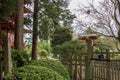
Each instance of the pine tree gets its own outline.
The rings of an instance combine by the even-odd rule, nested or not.
[[[39,0],[34,0],[34,7],[33,20],[33,34],[32,47],[32,56],[31,54],[32,60],[37,60],[37,38],[38,30],[37,32],[38,24],[38,4]]]

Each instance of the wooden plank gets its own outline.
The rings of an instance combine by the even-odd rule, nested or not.
[[[118,80],[120,80],[120,61],[118,61]]]
[[[75,65],[75,69],[74,76],[74,80],[77,80],[77,55],[75,55],[75,60],[76,58]]]
[[[80,55],[78,56],[79,62],[78,60],[79,64],[79,70],[80,68],[79,73],[80,80],[84,79],[82,77],[82,56]]]

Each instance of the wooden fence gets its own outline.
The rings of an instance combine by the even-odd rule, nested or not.
[[[92,60],[91,58],[92,74],[93,72],[92,79],[93,80],[120,80],[120,59],[118,58],[111,58],[113,57],[120,54],[120,52],[109,52],[109,50],[106,50],[106,52],[101,52],[104,54],[105,58],[104,59],[100,59],[94,58],[94,55]],[[99,52],[94,52],[95,56],[97,54],[95,53],[99,54],[97,53]]]
[[[86,59],[86,56],[82,55],[77,55],[75,58],[75,55],[70,58],[68,59],[62,59],[62,63],[67,66],[68,66],[70,74],[71,80],[120,80],[120,60],[118,59],[119,60],[115,59],[110,59],[106,54],[106,58],[102,59],[94,58],[88,59],[90,60]],[[113,53],[108,53],[111,54]]]
[[[91,65],[93,68],[92,73],[93,71],[93,79],[91,80],[120,80],[120,60],[109,60],[111,61],[103,60],[92,60],[92,65]]]
[[[104,59],[98,59],[98,54],[101,53],[101,52],[93,52],[93,46],[92,48],[91,43],[89,40],[88,43],[90,45],[86,46],[88,47],[88,50],[86,54],[82,55],[80,54],[82,53],[72,55],[70,56],[72,57],[68,58],[61,59],[61,61],[64,65],[68,66],[68,67],[70,74],[71,80],[120,80],[120,59],[112,58],[110,57],[112,56],[120,54],[120,52],[109,52],[109,50],[106,50],[106,52],[102,52],[103,53],[104,57]]]
[[[74,57],[67,59],[62,59],[62,63],[67,66],[68,66],[69,71],[71,80],[83,80],[84,77],[85,79],[85,61],[82,61],[82,58],[80,58],[77,56],[76,58]]]

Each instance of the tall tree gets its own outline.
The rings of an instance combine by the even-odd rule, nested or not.
[[[68,26],[66,27],[71,27],[71,25],[73,21],[73,20],[75,17],[76,16],[72,14],[67,8],[69,1],[65,0],[56,0],[58,1],[54,0],[50,0],[52,1],[46,0],[41,0],[41,3],[38,5],[40,5],[40,9],[38,10],[40,10],[39,17],[39,33],[40,39],[46,40],[48,39],[48,35],[49,36],[55,31],[56,27],[58,27],[59,25]]]
[[[33,34],[32,47],[32,56],[31,54],[32,60],[37,60],[37,42],[38,30],[37,31],[38,27],[38,6],[39,0],[34,0],[34,7],[33,20]]]
[[[65,0],[56,0],[58,1],[54,0],[49,1],[51,0],[41,0],[40,4],[38,5],[40,5],[39,9],[40,7],[39,12],[39,36],[40,40],[47,40],[49,45],[48,46],[48,50],[50,49],[51,41],[51,37],[52,39],[51,34],[52,36],[59,25],[67,26],[67,27],[69,26],[70,27],[74,18],[75,18],[75,14],[74,16],[67,8],[69,1]],[[49,52],[50,54],[50,51]]]
[[[33,21],[33,41],[32,45],[33,43],[32,52],[32,59],[36,59],[37,55],[37,37],[39,32],[40,41],[41,40],[48,40],[48,41],[50,40],[50,36],[55,30],[56,26],[60,24],[60,21],[64,21],[62,20],[66,18],[67,15],[72,15],[71,12],[70,14],[66,14],[69,13],[70,11],[66,11],[68,13],[64,13],[66,16],[64,16],[62,15],[64,11],[68,8],[67,7],[69,1],[67,0],[36,0],[38,1],[34,1],[34,6]]]
[[[19,50],[23,50],[23,30],[24,16],[23,18],[24,10],[24,0],[18,0],[17,5],[15,17],[15,42],[14,40],[15,49]]]

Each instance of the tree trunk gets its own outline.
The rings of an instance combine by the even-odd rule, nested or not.
[[[24,16],[23,18],[24,10],[24,0],[18,0],[16,12],[15,19],[15,39],[14,43],[15,49],[19,50],[23,50],[23,30]]]
[[[32,60],[37,60],[37,34],[38,30],[37,32],[38,20],[38,1],[40,0],[34,0],[34,7],[33,20],[33,34],[32,47],[32,56],[31,54]]]

